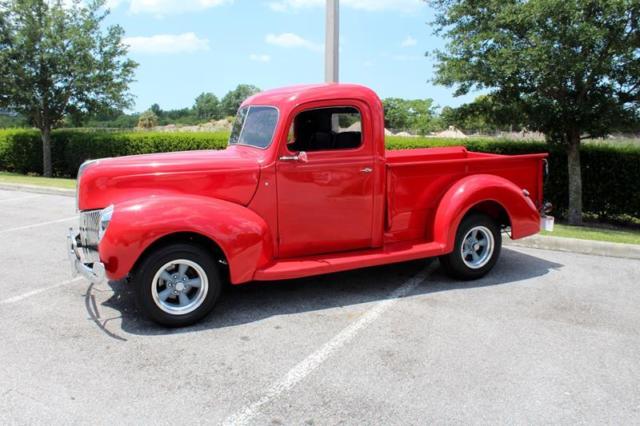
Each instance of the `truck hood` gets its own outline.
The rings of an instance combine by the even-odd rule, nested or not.
[[[100,209],[119,202],[143,197],[158,196],[165,194],[184,194],[216,198],[247,206],[255,192],[259,178],[261,156],[257,150],[244,147],[230,147],[219,151],[196,151],[141,155],[97,160],[86,167],[78,178],[78,206],[80,210],[89,210]]]

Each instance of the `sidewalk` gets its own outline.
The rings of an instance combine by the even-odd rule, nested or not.
[[[640,259],[640,245],[617,243],[569,238],[549,236],[534,235],[520,240],[512,240],[508,238],[503,239],[505,246],[509,246],[533,248],[576,253],[613,257],[635,259]]]

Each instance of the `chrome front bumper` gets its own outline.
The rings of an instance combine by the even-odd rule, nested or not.
[[[79,250],[79,233],[74,232],[73,228],[70,228],[67,234],[67,250],[68,256],[71,266],[73,276],[77,276],[79,274],[92,283],[99,283],[105,280],[106,274],[105,267],[103,263],[99,261],[91,260],[91,263],[84,263],[89,259],[83,259],[81,250]]]

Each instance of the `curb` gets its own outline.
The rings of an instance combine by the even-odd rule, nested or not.
[[[530,248],[569,252],[591,255],[632,259],[640,259],[640,245],[576,239],[572,238],[535,235],[519,240],[504,239],[505,246],[509,246]]]
[[[4,183],[0,183],[0,189],[5,190],[23,191],[37,193],[52,195],[58,195],[62,196],[75,197],[75,190],[71,189],[67,189],[51,187],[47,187],[32,185],[18,184]]]

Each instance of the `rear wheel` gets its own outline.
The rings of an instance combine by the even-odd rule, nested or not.
[[[198,321],[211,312],[220,294],[222,282],[219,269],[211,254],[199,246],[187,244],[175,244],[160,248],[147,256],[141,264],[133,280],[138,305],[145,315],[154,321],[164,326],[175,327],[188,326]]]
[[[440,257],[441,264],[449,275],[458,279],[469,280],[481,278],[491,270],[499,258],[501,247],[501,236],[499,226],[489,216],[478,213],[471,213],[463,219],[457,231],[453,252]]]

